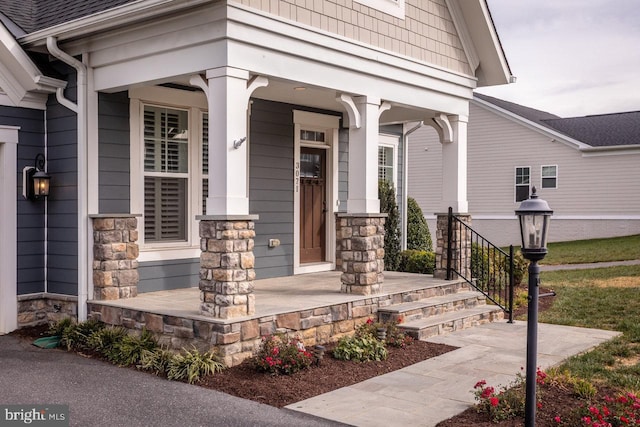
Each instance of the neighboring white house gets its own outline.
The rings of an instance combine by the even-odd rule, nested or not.
[[[549,237],[549,241],[561,241],[640,234],[640,111],[569,118],[561,118],[552,114],[476,93],[471,103],[468,131],[468,187],[469,211],[473,219],[473,228],[492,242],[500,245],[519,244],[519,229],[514,212],[522,200],[527,198],[534,185],[540,198],[547,200],[554,213]],[[408,195],[415,198],[423,210],[432,231],[435,226],[434,214],[442,211],[440,188],[443,178],[440,141],[431,127],[423,127],[411,135],[408,147]]]

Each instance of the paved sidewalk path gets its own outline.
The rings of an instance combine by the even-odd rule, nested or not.
[[[596,263],[574,264],[552,265],[540,265],[541,272],[542,271],[573,270],[582,269],[603,268],[617,266],[640,265],[640,260],[629,260],[625,261],[600,262]]]
[[[526,322],[517,321],[514,325],[504,322],[487,324],[428,339],[431,341],[461,347],[456,350],[397,371],[287,406],[290,409],[349,424],[368,427],[379,426],[384,427],[401,425],[428,427],[458,414],[474,404],[473,385],[482,378],[495,387],[510,384],[526,362]],[[558,364],[570,356],[584,352],[618,335],[618,332],[544,324],[539,324],[538,341],[538,366],[544,369]]]

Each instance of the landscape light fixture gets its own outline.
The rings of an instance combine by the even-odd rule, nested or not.
[[[521,250],[524,257],[530,261],[528,272],[528,302],[527,335],[526,387],[525,414],[525,427],[535,427],[537,365],[537,329],[538,317],[539,281],[540,268],[537,263],[544,258],[547,253],[547,237],[550,219],[553,213],[546,201],[538,198],[535,187],[533,187],[530,198],[523,201],[520,206],[515,212],[519,219],[522,246]]]
[[[33,167],[26,167],[23,171],[23,195],[26,199],[33,200],[37,200],[45,198],[49,195],[51,177],[45,172],[45,166],[46,162],[43,153],[38,153],[35,158]]]

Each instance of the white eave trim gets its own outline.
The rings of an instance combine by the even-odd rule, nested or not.
[[[470,67],[473,72],[478,68],[480,61],[477,51],[472,38],[469,32],[458,2],[454,0],[445,0],[454,24],[468,61]]]

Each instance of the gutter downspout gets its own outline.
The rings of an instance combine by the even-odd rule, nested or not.
[[[87,172],[87,117],[86,113],[87,99],[87,66],[78,60],[58,48],[56,37],[49,36],[46,43],[49,53],[66,64],[76,69],[77,73],[77,104],[64,97],[63,89],[58,88],[56,94],[58,102],[77,114],[77,170],[78,175],[77,186],[78,208],[77,222],[78,232],[78,292],[77,313],[78,321],[83,321],[87,319],[88,281],[88,255],[87,251],[88,239],[88,226],[87,221],[88,215]]]
[[[407,154],[409,135],[411,134],[420,128],[425,124],[421,120],[418,124],[403,134],[403,175],[402,188],[403,192],[402,205],[402,214],[401,225],[402,229],[401,238],[401,250],[407,250],[407,239],[408,217],[408,193],[407,195],[408,187],[408,152]]]

